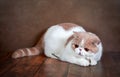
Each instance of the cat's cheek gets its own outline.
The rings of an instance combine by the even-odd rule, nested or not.
[[[86,56],[89,57],[93,57],[95,54],[90,51],[89,52],[85,52]]]
[[[76,48],[75,51],[76,54],[79,54],[80,52],[79,48]]]

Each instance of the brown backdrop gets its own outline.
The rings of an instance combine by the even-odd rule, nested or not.
[[[40,33],[47,28],[52,25],[64,22],[72,22],[81,25],[88,31],[90,31],[96,33],[102,40],[104,46],[104,50],[105,52],[108,51],[119,51],[120,49],[120,24],[120,0],[0,0],[0,53],[7,52],[11,52],[19,48],[30,47],[34,45],[38,40]]]

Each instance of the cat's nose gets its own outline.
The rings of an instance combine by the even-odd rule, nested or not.
[[[82,49],[78,49],[81,51],[82,51]]]

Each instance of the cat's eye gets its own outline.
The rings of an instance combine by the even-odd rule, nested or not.
[[[89,51],[89,49],[88,48],[84,48],[85,51]]]
[[[74,47],[77,48],[80,46],[76,44],[75,43]]]

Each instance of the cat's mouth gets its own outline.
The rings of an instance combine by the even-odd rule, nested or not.
[[[82,56],[82,53],[81,55],[80,51],[78,55]]]
[[[78,55],[83,56],[85,56],[80,52],[79,51]]]

